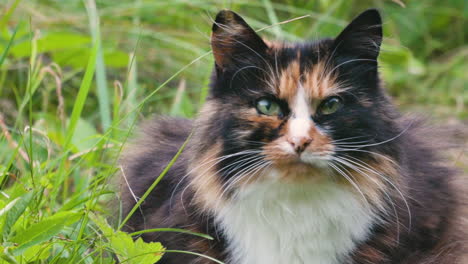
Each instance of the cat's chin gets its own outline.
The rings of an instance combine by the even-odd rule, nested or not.
[[[329,165],[327,160],[323,158],[319,158],[308,156],[301,155],[301,156],[294,159],[283,160],[273,163],[272,168],[267,174],[266,172],[266,177],[270,179],[288,182],[318,181],[331,179],[333,175],[332,171]]]
[[[302,153],[299,157],[300,162],[313,167],[320,168],[324,169],[329,167],[330,158],[328,156],[313,154],[315,153],[304,152],[306,153]]]

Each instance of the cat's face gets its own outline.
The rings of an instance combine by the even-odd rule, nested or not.
[[[285,181],[297,181],[339,175],[352,179],[352,169],[346,167],[343,163],[359,168],[361,162],[377,164],[381,156],[392,151],[371,146],[395,135],[389,103],[380,87],[377,69],[377,58],[382,38],[381,21],[378,11],[370,10],[360,15],[334,39],[326,39],[311,43],[287,44],[264,41],[236,14],[230,11],[220,11],[213,27],[212,44],[216,65],[210,96],[200,119],[205,128],[204,151],[214,154],[218,159],[214,171],[220,178],[221,186],[236,186],[272,176]],[[267,169],[269,173],[262,174]],[[205,159],[210,159],[208,154]]]

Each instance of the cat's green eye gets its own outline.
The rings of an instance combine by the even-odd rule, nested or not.
[[[256,104],[256,107],[259,112],[263,114],[272,116],[277,115],[282,115],[281,109],[279,105],[275,102],[269,99],[264,98],[259,100],[258,100]]]
[[[343,104],[341,98],[337,97],[330,97],[322,102],[319,108],[320,113],[326,115],[334,113],[339,110],[342,106]]]

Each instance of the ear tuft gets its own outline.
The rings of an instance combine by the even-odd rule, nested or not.
[[[243,19],[238,15],[232,11],[230,10],[224,9],[226,10],[221,10],[217,15],[215,19],[215,23],[213,25],[212,31],[214,32],[226,25],[237,24],[243,24],[247,25]]]
[[[263,41],[256,33],[239,15],[232,11],[228,10],[222,10],[217,15],[214,23],[212,29],[211,44],[215,59],[216,65],[223,70],[232,67],[237,67],[243,63],[253,64],[252,59],[257,58],[259,54],[264,52],[267,47]]]
[[[368,9],[356,17],[339,35],[335,40],[334,45],[337,53],[368,59],[377,59],[382,41],[382,20],[379,11],[375,9]]]

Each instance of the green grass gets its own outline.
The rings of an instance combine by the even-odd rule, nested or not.
[[[5,0],[0,3],[0,126],[0,263],[115,263],[114,256],[124,263],[154,263],[163,254],[172,254],[159,243],[144,243],[118,230],[127,221],[120,213],[115,176],[119,173],[118,157],[136,124],[152,112],[192,118],[203,103],[208,91],[208,82],[213,62],[208,44],[212,19],[218,10],[226,7],[238,12],[265,37],[295,41],[336,35],[353,16],[367,8],[376,6],[384,12],[386,39],[380,59],[384,80],[389,91],[403,109],[414,109],[438,117],[440,122],[453,121],[464,123],[468,117],[468,63],[467,29],[468,7],[465,0],[450,0],[404,1],[406,8],[391,0],[360,1],[354,0],[210,1],[206,0],[148,1],[75,0],[71,1],[47,0]],[[209,239],[210,237],[182,230],[156,229],[141,232],[184,232]],[[458,164],[466,159],[456,153]],[[112,219],[110,225],[104,219]]]

